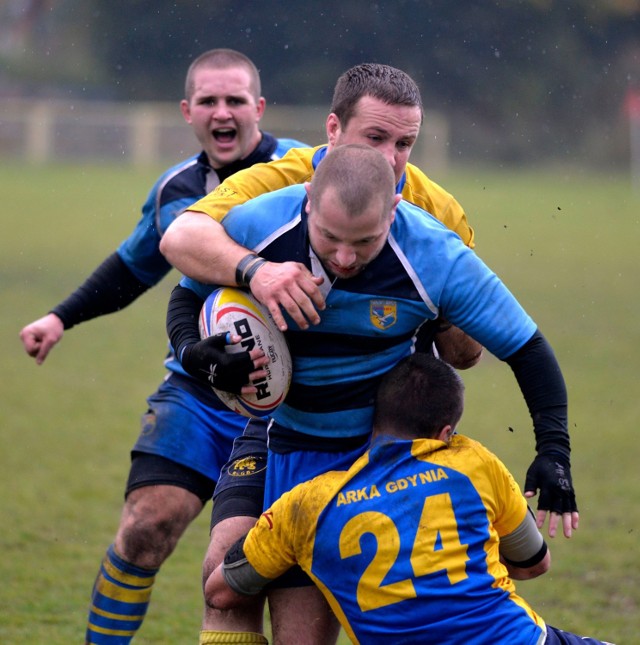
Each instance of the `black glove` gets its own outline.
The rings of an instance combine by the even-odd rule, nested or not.
[[[559,455],[539,454],[534,460],[527,472],[524,490],[537,492],[539,488],[538,510],[550,511],[559,514],[577,512],[577,506],[573,487],[569,462],[565,457]]]
[[[194,377],[206,382],[213,387],[224,391],[239,394],[243,386],[249,384],[249,374],[254,371],[253,362],[248,351],[228,353],[224,349],[228,345],[226,332],[209,337],[196,343],[188,344],[182,351],[180,361],[185,370]]]

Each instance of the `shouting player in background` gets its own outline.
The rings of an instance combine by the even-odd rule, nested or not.
[[[97,645],[123,645],[130,642],[142,624],[158,569],[174,550],[179,539],[212,495],[219,472],[228,457],[235,437],[243,430],[246,419],[230,411],[206,385],[189,376],[171,353],[165,361],[169,374],[148,400],[148,409],[143,416],[141,432],[131,454],[132,459],[120,523],[113,543],[107,550],[94,585],[85,642]],[[299,140],[278,139],[258,128],[266,106],[257,69],[251,60],[235,50],[217,49],[205,52],[193,61],[186,74],[185,97],[180,104],[181,111],[202,147],[202,152],[167,170],[154,185],[142,209],[142,217],[134,230],[77,290],[45,316],[23,328],[20,335],[26,351],[41,365],[66,330],[93,318],[121,310],[162,279],[172,269],[159,250],[160,238],[176,217],[235,172],[256,163],[279,159],[290,147],[305,147]]]

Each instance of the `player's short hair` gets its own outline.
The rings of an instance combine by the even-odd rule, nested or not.
[[[395,178],[391,166],[383,155],[372,147],[361,144],[340,145],[328,153],[318,166],[312,179],[310,193],[312,208],[318,205],[327,187],[334,188],[346,211],[352,216],[358,216],[364,212],[374,198],[381,200],[382,214],[391,215],[395,193]]]
[[[396,68],[387,65],[372,63],[364,63],[353,67],[342,74],[338,79],[335,86],[331,108],[331,112],[336,114],[344,128],[355,113],[358,101],[365,96],[370,96],[389,105],[399,105],[420,108],[422,121],[423,115],[423,106],[420,91],[414,80],[406,73]]]
[[[261,82],[259,72],[254,63],[245,55],[235,50],[222,48],[209,50],[203,53],[193,60],[188,69],[185,81],[185,97],[189,102],[193,95],[195,89],[194,80],[194,74],[197,69],[204,67],[214,69],[226,69],[234,67],[241,67],[247,70],[250,76],[250,90],[257,101],[261,97]]]
[[[462,415],[464,403],[464,384],[457,372],[448,364],[432,355],[424,353],[416,353],[399,362],[383,379],[377,391],[374,419],[374,431],[407,439],[436,437],[445,425],[456,426]]]

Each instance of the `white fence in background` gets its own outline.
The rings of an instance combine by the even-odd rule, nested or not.
[[[199,150],[191,129],[183,120],[177,103],[140,103],[130,104],[89,101],[72,101],[29,99],[3,99],[0,103],[0,159],[19,159],[37,164],[59,161],[70,162],[82,160],[93,161],[121,160],[126,163],[141,165],[176,162]],[[317,146],[326,141],[324,126],[328,108],[317,106],[301,107],[269,105],[260,127],[276,136],[295,138]],[[447,122],[440,115],[428,114],[419,139],[412,155],[412,162],[431,173],[444,171],[447,161]]]

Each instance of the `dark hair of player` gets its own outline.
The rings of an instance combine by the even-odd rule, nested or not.
[[[464,384],[455,370],[445,362],[426,353],[416,353],[402,360],[384,377],[377,392],[374,421],[374,431],[379,434],[387,434],[406,439],[435,437],[445,425],[456,426],[462,415],[464,399]]]
[[[337,115],[344,129],[355,113],[358,101],[365,96],[370,96],[389,105],[415,106],[420,108],[422,120],[423,116],[423,108],[421,96],[418,86],[410,76],[401,70],[387,65],[372,63],[364,63],[353,67],[342,74],[338,79],[335,86],[331,108],[331,112]]]

